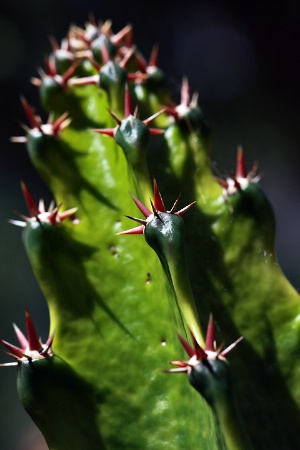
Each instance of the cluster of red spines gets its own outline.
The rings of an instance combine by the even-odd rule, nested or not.
[[[71,119],[67,112],[63,114],[55,120],[52,115],[50,115],[47,122],[43,124],[41,117],[35,113],[35,109],[28,103],[24,97],[21,97],[21,103],[23,107],[29,126],[22,124],[21,125],[25,132],[28,133],[37,131],[44,135],[59,137],[60,133],[71,123]],[[27,143],[27,136],[19,136],[17,137],[12,137],[11,141],[15,143]]]
[[[46,210],[43,200],[40,200],[38,205],[23,182],[21,182],[22,189],[24,198],[29,212],[29,216],[25,216],[18,212],[15,213],[20,216],[24,221],[12,220],[8,221],[16,226],[26,227],[27,224],[31,222],[47,223],[52,225],[56,225],[60,223],[66,219],[71,218],[76,212],[78,208],[74,208],[61,212],[59,210],[62,205],[54,206],[53,202],[50,203],[48,210]]]
[[[187,78],[182,79],[181,93],[181,97],[180,102],[178,105],[175,103],[170,101],[170,104],[163,110],[177,122],[186,116],[188,112],[192,109],[197,107],[198,103],[198,95],[199,94],[195,93],[191,96],[189,84]]]
[[[45,344],[42,343],[38,336],[34,325],[30,315],[26,308],[26,318],[27,338],[23,333],[14,323],[13,325],[20,347],[14,345],[4,340],[0,339],[0,343],[7,349],[6,353],[13,357],[17,361],[9,363],[0,364],[0,366],[14,366],[18,364],[18,362],[25,361],[31,361],[37,359],[44,359],[49,358],[53,356],[52,346],[54,338],[54,334],[50,335]]]
[[[222,178],[217,178],[217,180],[224,189],[225,195],[231,195],[241,190],[246,188],[250,183],[256,183],[260,180],[261,176],[256,174],[257,170],[257,165],[255,162],[252,167],[252,168],[248,173],[246,166],[245,158],[243,150],[241,146],[239,146],[237,152],[236,167],[235,172],[230,177]]]
[[[113,128],[108,128],[94,129],[93,131],[110,137],[114,137],[118,127],[123,123],[121,122],[131,116],[138,119],[138,110],[137,106],[134,110],[132,103],[130,94],[127,84],[125,89],[124,106],[124,119],[122,120],[112,111],[109,110],[109,112],[118,125]],[[164,112],[164,108],[141,122],[147,126],[161,114]],[[149,127],[149,131],[151,135],[158,135],[164,133],[164,130]]]
[[[98,24],[92,17],[84,29],[73,25],[67,36],[60,44],[52,37],[50,38],[53,50],[52,54],[45,60],[45,70],[39,69],[40,78],[33,78],[32,82],[37,86],[41,86],[45,77],[51,78],[65,89],[69,89],[73,85],[99,84],[99,74],[77,78],[77,70],[82,60],[89,60],[99,73],[111,59],[121,67],[126,68],[133,59],[137,68],[134,73],[127,72],[127,82],[145,83],[157,68],[158,52],[158,47],[154,46],[148,63],[143,56],[137,49],[133,42],[132,27],[128,25],[116,34],[112,32],[111,21]],[[190,109],[197,106],[197,95],[191,96],[188,82],[185,78],[182,83],[180,104],[176,105],[170,98],[167,106],[157,113],[143,121],[147,126],[158,115],[164,112],[176,121],[181,119]],[[56,136],[71,122],[67,112],[54,121],[51,116],[47,123],[43,124],[39,116],[35,114],[34,109],[22,98],[22,103],[31,129],[37,129],[43,133]],[[101,47],[102,65],[95,61],[92,50],[93,45],[101,35],[107,38],[117,49],[116,54],[112,58],[105,43]],[[58,73],[55,55],[62,53],[70,62],[69,68],[63,73]],[[125,98],[125,108],[124,117],[127,118],[130,114],[137,117],[137,110],[133,111],[128,107],[130,100],[128,89],[126,89]],[[101,133],[113,136],[116,128],[95,130]],[[15,142],[26,142],[26,137],[11,138]],[[151,128],[150,134],[160,134],[164,131]],[[121,121],[112,111],[111,114],[119,126]],[[28,131],[26,126],[24,131]]]
[[[190,374],[193,368],[204,360],[214,360],[218,359],[225,360],[227,356],[238,344],[243,338],[243,337],[238,338],[236,341],[224,349],[224,342],[218,347],[216,347],[214,328],[214,321],[211,314],[209,321],[206,335],[205,344],[204,350],[199,344],[195,338],[191,332],[191,334],[193,345],[192,347],[182,336],[178,335],[180,342],[190,358],[188,361],[176,360],[169,363],[178,367],[176,368],[167,370],[164,372],[171,373],[185,373]]]
[[[180,210],[176,211],[177,206],[180,196],[177,198],[172,207],[171,210],[167,210],[164,204],[161,194],[160,194],[156,180],[154,178],[154,200],[150,200],[152,208],[152,212],[139,200],[135,196],[131,195],[133,200],[138,208],[142,213],[146,219],[141,219],[130,216],[125,216],[128,218],[137,222],[141,224],[140,226],[118,233],[118,235],[131,234],[143,234],[145,228],[150,221],[155,217],[160,218],[159,213],[164,212],[162,213],[175,214],[181,216],[191,207],[195,204],[195,201]]]
[[[142,83],[146,81],[157,68],[158,50],[157,45],[153,49],[148,63],[133,43],[132,32],[132,27],[128,25],[114,35],[111,26],[111,22],[107,21],[103,24],[97,25],[93,19],[87,24],[85,29],[76,26],[72,26],[69,31],[67,38],[63,40],[60,46],[52,36],[51,41],[54,53],[64,53],[71,63],[71,64],[64,74],[59,74],[56,66],[55,59],[53,55],[46,59],[45,70],[39,69],[40,79],[34,78],[32,80],[33,84],[40,86],[43,80],[46,76],[55,80],[62,86],[90,84],[98,84],[99,80],[99,75],[78,78],[74,78],[76,70],[82,59],[88,59],[99,73],[102,67],[94,58],[92,49],[98,38],[103,36],[109,40],[111,44],[115,46],[117,51],[113,59],[117,64],[124,68],[128,66],[129,62],[134,58],[137,69],[134,73],[127,72],[128,81],[134,81],[138,83]],[[107,64],[111,59],[107,46],[103,43],[101,47],[101,55],[103,65]]]

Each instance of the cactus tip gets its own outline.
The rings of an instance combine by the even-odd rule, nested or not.
[[[125,216],[133,220],[138,222],[142,224],[139,227],[117,233],[117,235],[130,234],[143,234],[145,226],[155,217],[159,218],[159,213],[164,212],[164,213],[173,214],[180,216],[182,216],[189,208],[195,204],[195,201],[180,210],[176,211],[177,204],[180,197],[180,195],[176,200],[171,209],[172,210],[167,210],[165,206],[160,192],[156,181],[154,178],[154,204],[150,198],[150,202],[152,207],[152,212],[139,200],[135,196],[131,194],[131,196],[136,205],[142,213],[146,220],[138,219],[131,216]]]
[[[217,177],[217,180],[224,190],[224,195],[227,196],[232,195],[239,191],[244,189],[250,184],[259,182],[262,174],[257,174],[257,163],[254,163],[250,172],[247,172],[244,153],[242,146],[238,146],[237,153],[235,174],[234,172],[231,177],[221,178]]]
[[[23,215],[18,212],[15,213],[20,216],[24,221],[9,220],[10,223],[17,226],[26,227],[27,223],[32,222],[47,223],[52,225],[56,225],[60,223],[66,219],[71,218],[76,213],[77,209],[76,207],[67,210],[63,212],[59,212],[61,205],[54,207],[53,203],[50,203],[48,210],[45,207],[43,200],[40,201],[38,206],[26,186],[24,182],[21,181],[21,186],[23,193],[24,198],[29,212],[29,217]]]
[[[27,308],[26,308],[25,312],[26,318],[26,325],[28,338],[29,350],[33,350],[40,351],[42,347],[42,345],[39,339],[34,325],[31,317]]]
[[[190,358],[188,361],[171,361],[170,364],[174,365],[180,368],[166,370],[163,372],[170,373],[184,373],[190,374],[193,367],[199,364],[201,361],[206,360],[226,359],[226,357],[238,344],[243,338],[242,336],[224,350],[224,344],[221,344],[217,349],[214,337],[214,324],[213,317],[214,316],[210,315],[206,336],[205,346],[204,350],[199,344],[191,331],[191,335],[193,342],[193,347],[182,337],[179,334],[178,337],[183,347]]]
[[[25,311],[26,319],[27,337],[23,334],[21,330],[14,324],[13,325],[16,335],[21,347],[18,347],[4,340],[0,339],[0,343],[8,350],[6,353],[16,359],[17,361],[13,362],[0,364],[0,367],[9,366],[14,366],[18,364],[18,362],[25,361],[29,361],[37,359],[49,358],[53,356],[52,346],[54,337],[54,334],[50,335],[45,344],[42,344],[38,336],[34,325],[30,315],[27,309]]]

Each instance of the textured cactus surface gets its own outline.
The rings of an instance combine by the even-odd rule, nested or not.
[[[255,166],[247,172],[243,150],[238,148],[236,168],[231,175],[215,176],[210,163],[210,131],[195,96],[190,94],[187,79],[182,80],[181,100],[174,102],[166,75],[158,67],[158,53],[155,47],[148,61],[135,46],[130,25],[115,34],[109,21],[98,25],[92,21],[83,28],[72,26],[61,44],[52,41],[53,48],[39,77],[32,80],[39,90],[42,109],[49,118],[44,122],[26,100],[22,100],[27,121],[25,137],[14,138],[15,142],[25,143],[32,163],[52,192],[56,203],[48,207],[21,184],[29,213],[11,222],[22,227],[22,237],[33,270],[49,306],[51,327],[49,340],[42,345],[28,312],[26,312],[27,337],[16,327],[19,346],[0,341],[16,361],[18,393],[25,408],[43,434],[50,449],[55,450],[135,450],[204,450],[299,449],[300,364],[298,359],[300,343],[299,295],[284,277],[277,262],[274,247],[275,224],[272,209],[260,186]]]

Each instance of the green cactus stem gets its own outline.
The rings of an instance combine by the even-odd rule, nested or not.
[[[57,211],[56,220],[52,220],[54,205],[45,212],[40,201],[38,206],[23,184],[23,191],[30,214],[12,223],[22,226],[24,243],[37,276],[42,282],[44,293],[51,299],[50,308],[51,326],[56,329],[55,347],[56,361],[63,360],[74,371],[75,385],[78,374],[84,386],[89,385],[90,389],[82,391],[86,397],[81,404],[97,402],[93,412],[102,441],[110,448],[132,448],[165,446],[175,449],[186,442],[192,449],[200,439],[216,450],[219,432],[209,409],[205,404],[200,405],[196,414],[202,430],[207,429],[210,433],[191,433],[192,421],[187,426],[185,413],[180,419],[182,402],[177,400],[183,396],[187,407],[196,402],[192,395],[186,394],[184,386],[179,381],[175,395],[169,396],[171,382],[161,380],[159,367],[177,348],[175,327],[184,333],[179,313],[170,300],[161,304],[161,298],[167,297],[164,279],[160,278],[155,259],[148,258],[146,271],[133,279],[134,284],[129,296],[124,290],[127,300],[124,305],[122,296],[116,295],[114,300],[122,314],[116,314],[112,304],[105,303],[105,289],[110,289],[116,281],[106,279],[106,285],[100,276],[102,290],[97,291],[89,278],[84,275],[84,266],[95,250],[69,237],[69,228],[76,231],[82,224],[73,208],[67,213]],[[116,243],[114,252],[104,246],[106,264],[114,268],[123,256],[121,245]],[[120,374],[119,365],[122,359],[130,361],[134,370],[132,377],[117,383]],[[90,342],[88,334],[82,343],[86,351],[81,352],[70,338],[88,329],[95,339]],[[135,303],[134,308],[143,311],[148,323],[147,327],[137,318],[133,318],[128,307],[130,301]],[[46,432],[43,428],[47,422],[40,407],[40,415],[30,414],[45,435],[51,435],[52,428]],[[52,367],[44,365],[32,373],[27,366],[22,372],[31,379]],[[104,335],[114,328],[115,339],[108,347]],[[148,423],[136,442],[136,423]],[[152,407],[145,417],[142,411],[139,398]],[[76,399],[71,400],[71,392],[76,397],[75,389],[66,392],[66,397],[76,410]],[[136,420],[129,429],[121,425],[128,422],[128,415]],[[157,415],[166,424],[164,428],[156,428]],[[139,259],[142,250],[135,245],[131,249]],[[171,427],[167,426],[174,413],[177,419]],[[52,438],[48,436],[49,448],[55,448]],[[121,270],[125,272],[129,259],[125,259]],[[71,441],[67,438],[64,450],[68,448]],[[109,395],[103,397],[102,392],[108,389]],[[120,427],[120,433],[114,434],[115,427]],[[101,358],[95,360],[94,354],[102,354]],[[97,371],[90,370],[95,364],[99,367]],[[131,241],[120,236],[116,240]],[[115,251],[121,252],[121,256],[115,256]],[[102,339],[95,324],[100,327]],[[64,246],[57,246],[57,242],[63,242]],[[76,273],[72,261],[76,260]],[[140,393],[137,397],[136,382]],[[141,288],[143,292],[142,302],[140,296]],[[154,374],[149,380],[149,371]],[[149,343],[144,349],[144,341]],[[116,405],[120,405],[121,410],[116,409]],[[34,387],[39,384],[34,380]]]
[[[242,336],[224,350],[224,345],[216,346],[214,335],[214,323],[212,315],[208,324],[204,349],[199,345],[193,334],[192,335],[194,346],[193,347],[179,335],[179,338],[182,345],[190,357],[189,361],[172,361],[169,363],[179,368],[167,370],[166,373],[186,373],[190,384],[196,389],[212,408],[216,415],[221,427],[228,450],[253,450],[253,447],[245,430],[237,404],[234,393],[233,382],[229,365],[226,357],[237,345],[242,340]]]
[[[8,354],[15,358],[17,362],[1,364],[1,366],[17,365],[17,385],[19,397],[25,409],[40,429],[44,436],[49,448],[59,450],[66,449],[66,445],[70,445],[72,449],[79,450],[85,448],[105,449],[95,420],[96,414],[96,402],[92,390],[69,365],[55,354],[52,349],[54,334],[50,335],[45,344],[40,341],[28,311],[26,309],[26,324],[28,337],[26,337],[18,327],[14,325],[15,331],[20,344],[20,348],[3,340],[0,343],[8,350]],[[89,419],[82,421],[82,413]]]
[[[169,282],[173,290],[175,298],[186,325],[188,326],[199,343],[203,343],[203,338],[197,308],[193,296],[187,272],[184,245],[184,225],[181,217],[195,202],[190,204],[177,212],[176,209],[179,199],[176,200],[170,211],[167,211],[160,193],[155,178],[154,181],[154,203],[151,202],[152,208],[152,212],[136,198],[132,197],[136,205],[144,215],[146,219],[138,219],[127,215],[127,217],[142,224],[138,227],[119,233],[119,235],[126,234],[144,234],[146,242],[155,250],[161,262]]]
[[[100,129],[94,129],[95,132],[114,138],[116,143],[121,147],[128,162],[135,184],[137,191],[146,198],[150,197],[150,189],[151,185],[147,165],[147,153],[150,136],[162,134],[165,131],[155,128],[150,128],[148,125],[160,115],[165,110],[162,110],[148,118],[142,121],[138,119],[138,109],[133,110],[130,94],[127,86],[125,90],[124,111],[124,119],[122,120],[115,115],[111,110],[110,113],[117,123],[116,128]]]
[[[211,160],[211,133],[195,94],[191,94],[187,79],[183,78],[179,103],[174,102],[167,77],[158,66],[158,48],[154,47],[149,59],[144,57],[133,41],[132,27],[128,26],[114,34],[110,21],[98,24],[93,20],[84,27],[72,26],[60,45],[52,38],[52,51],[33,83],[39,90],[41,106],[48,118],[45,123],[28,102],[21,99],[28,124],[24,136],[13,138],[14,142],[25,143],[30,160],[52,193],[54,200],[47,209],[42,201],[36,202],[23,183],[22,189],[29,212],[10,222],[22,227],[22,238],[32,268],[49,307],[50,328],[55,330],[55,339],[46,352],[50,356],[31,361],[24,355],[26,342],[18,331],[21,348],[6,347],[17,359],[18,375],[19,394],[26,408],[46,437],[50,450],[102,448],[106,450],[235,450],[252,448],[264,450],[293,450],[299,447],[300,367],[298,355],[300,346],[299,295],[281,272],[274,249],[275,221],[271,206],[259,184],[256,165],[247,173],[244,152],[238,147],[236,170],[230,175],[216,175]],[[229,363],[225,360],[230,348],[215,348],[211,312],[225,341],[234,343],[237,336],[244,336],[243,344],[234,347]],[[188,373],[189,382],[202,394],[197,396],[182,377],[166,377],[160,369],[177,354],[179,359],[179,370]],[[167,207],[179,192],[185,208],[178,209],[178,198],[169,211]],[[60,411],[51,423],[56,393]],[[72,435],[71,420],[84,439]],[[131,218],[139,223],[137,227],[128,230]],[[143,234],[145,239],[131,238],[126,234]],[[190,356],[190,361],[184,361],[182,345]],[[136,206],[144,218],[134,218]],[[34,352],[43,352],[35,339]],[[68,417],[65,404],[70,404],[72,415]],[[202,332],[208,322],[206,340]],[[192,345],[187,342],[192,332]]]

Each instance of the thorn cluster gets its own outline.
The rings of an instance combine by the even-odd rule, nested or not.
[[[71,122],[71,120],[67,112],[63,114],[55,120],[51,114],[49,117],[47,123],[43,123],[41,117],[35,114],[34,107],[30,106],[24,97],[22,97],[21,102],[26,116],[29,126],[22,124],[21,125],[25,132],[27,133],[35,131],[39,132],[45,135],[57,137]],[[27,136],[21,136],[19,137],[12,137],[11,141],[15,143],[27,143]]]
[[[79,65],[79,61],[75,60],[65,72],[61,74],[58,73],[57,66],[54,55],[50,55],[45,61],[45,70],[39,67],[38,72],[41,78],[31,77],[31,83],[39,88],[43,84],[43,80],[47,77],[55,80],[57,84],[61,86],[65,89],[67,89],[69,80],[74,76]]]
[[[245,189],[248,185],[252,183],[256,183],[260,180],[261,176],[256,174],[257,170],[257,165],[258,164],[254,163],[252,169],[248,172],[247,172],[244,154],[243,150],[241,146],[239,146],[237,152],[236,168],[235,173],[225,179],[217,178],[217,180],[224,190],[225,196],[232,195],[241,190]]]
[[[140,226],[124,231],[117,233],[118,235],[131,234],[143,234],[146,226],[157,216],[161,221],[160,214],[162,212],[170,214],[175,214],[181,217],[189,208],[195,204],[195,201],[180,210],[176,211],[177,206],[180,196],[177,198],[172,207],[171,210],[167,210],[165,206],[161,195],[158,188],[156,180],[154,178],[154,201],[150,200],[152,208],[152,212],[139,200],[135,196],[131,195],[132,198],[136,205],[142,213],[146,219],[141,219],[130,216],[125,216],[128,218],[137,222],[141,224]]]
[[[165,108],[165,112],[171,116],[177,122],[183,118],[186,117],[190,110],[196,108],[198,105],[198,94],[194,93],[191,97],[189,84],[187,78],[182,79],[181,94],[181,98],[180,102],[177,106],[176,103],[170,102],[171,104]]]
[[[21,186],[23,193],[24,198],[29,212],[29,217],[17,212],[15,213],[23,219],[23,221],[13,220],[8,221],[14,225],[24,227],[31,222],[45,223],[53,225],[56,225],[62,222],[62,221],[71,217],[77,212],[77,208],[73,208],[62,212],[59,211],[61,204],[55,207],[53,202],[50,203],[48,210],[46,210],[43,200],[40,200],[38,206],[29,191],[23,182],[21,182]]]
[[[143,83],[147,81],[157,69],[158,47],[154,46],[148,63],[133,43],[132,28],[129,24],[116,34],[113,34],[110,21],[97,25],[94,21],[87,24],[85,29],[77,27],[71,27],[68,37],[68,50],[72,50],[75,58],[78,62],[81,58],[87,58],[100,74],[103,67],[111,60],[123,68],[127,68],[130,62],[134,61],[134,63],[137,68],[136,72],[127,72],[127,80],[139,83]],[[99,74],[80,78],[73,78],[69,77],[67,81],[67,85],[74,85],[99,84]],[[101,56],[101,63],[95,60],[94,50],[98,46]],[[115,51],[113,56],[110,54],[109,47],[114,47]],[[54,50],[58,52],[59,48],[56,43]]]
[[[193,341],[193,346],[190,345],[182,336],[178,335],[180,342],[190,358],[188,361],[180,361],[182,360],[171,361],[170,363],[178,368],[171,369],[164,371],[167,373],[186,373],[189,375],[194,367],[196,366],[204,360],[215,360],[217,359],[226,360],[226,356],[232,351],[243,338],[243,337],[238,338],[235,342],[230,345],[224,350],[224,342],[218,347],[216,347],[214,332],[214,322],[211,314],[209,321],[206,335],[205,346],[204,350],[199,344],[191,332],[191,336]]]
[[[138,108],[133,109],[132,103],[129,91],[127,84],[125,89],[124,110],[124,119],[122,120],[113,112],[109,110],[110,114],[116,122],[117,126],[113,128],[99,129],[94,129],[93,131],[110,137],[114,137],[116,133],[118,128],[122,123],[126,119],[131,116],[138,120]],[[161,114],[164,112],[164,108],[143,121],[142,122],[147,126]],[[151,135],[156,135],[163,134],[164,130],[149,127],[149,131]]]
[[[0,364],[0,367],[7,366],[16,366],[19,362],[26,361],[30,361],[38,359],[44,359],[52,357],[53,355],[52,347],[54,338],[54,334],[50,335],[45,344],[42,343],[38,336],[34,325],[30,315],[26,308],[26,318],[27,338],[23,333],[14,323],[13,325],[20,347],[11,344],[4,340],[0,339],[0,343],[7,349],[6,353],[11,356],[16,360],[15,362]]]

